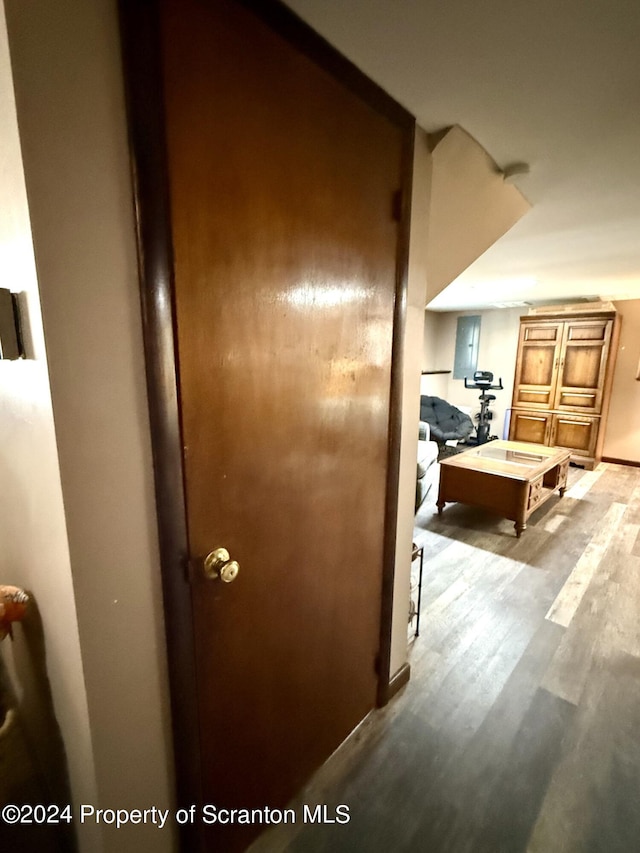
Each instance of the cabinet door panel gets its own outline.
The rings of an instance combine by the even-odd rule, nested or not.
[[[565,350],[560,363],[556,394],[553,407],[565,411],[576,411],[597,413],[601,411],[604,379],[612,327],[612,320],[601,320],[567,321],[565,335]]]
[[[525,411],[513,409],[511,415],[509,440],[542,444],[548,444],[551,432],[552,417],[551,413],[545,413],[537,411]]]
[[[521,326],[513,401],[514,406],[523,405],[534,408],[551,408],[556,384],[556,370],[558,366],[564,324],[557,322],[542,322],[524,323]]]
[[[551,438],[552,445],[569,449],[575,454],[589,457],[594,456],[600,419],[598,418],[564,416],[560,414],[554,414]]]

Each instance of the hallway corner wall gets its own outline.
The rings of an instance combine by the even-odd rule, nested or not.
[[[0,650],[6,676],[14,697],[38,778],[33,784],[46,788],[49,796],[64,802],[71,794],[81,802],[90,802],[96,798],[95,774],[85,686],[53,416],[47,360],[16,111],[4,8],[0,3],[0,193],[0,263],[3,274],[2,285],[18,295],[27,358],[0,362],[0,583],[26,588],[31,598],[25,621],[14,627],[14,642],[5,641]],[[77,828],[81,843],[98,852],[101,848],[99,831],[89,826]]]
[[[411,560],[411,550],[415,512],[416,469],[419,413],[419,403],[427,280],[426,254],[428,234],[431,179],[431,156],[426,133],[417,126],[415,140],[409,263],[403,383],[401,452],[394,588],[394,597],[390,672],[393,677],[407,660],[407,630]]]

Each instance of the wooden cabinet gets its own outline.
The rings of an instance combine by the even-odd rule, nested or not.
[[[572,460],[592,468],[600,458],[619,332],[619,318],[612,306],[607,304],[602,310],[596,307],[574,313],[566,312],[530,315],[521,319],[509,436],[510,440],[531,442],[567,448],[572,451]]]

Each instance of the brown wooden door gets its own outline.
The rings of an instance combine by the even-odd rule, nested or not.
[[[550,444],[552,417],[551,413],[539,411],[525,411],[513,409],[511,415],[509,435],[510,440],[515,441],[537,443],[546,445]]]
[[[563,322],[536,321],[521,323],[514,388],[513,405],[531,408],[547,409],[552,408],[563,336]]]
[[[375,705],[386,521],[392,352],[399,254],[399,226],[394,211],[409,131],[371,107],[250,12],[231,0],[168,0],[161,4],[162,58],[170,200],[179,396],[192,593],[192,623],[174,629],[194,632],[203,801],[225,808],[281,807]],[[216,547],[225,547],[241,568],[232,584],[204,579],[198,560]],[[210,849],[240,850],[261,827],[226,827],[210,826]]]
[[[573,454],[586,457],[594,457],[600,422],[600,418],[594,417],[584,417],[559,414],[554,414],[552,427],[551,444],[571,450]]]
[[[601,412],[604,380],[609,350],[613,321],[609,319],[584,319],[567,321],[565,325],[563,350],[559,369],[553,408],[569,412],[581,412],[595,414]]]

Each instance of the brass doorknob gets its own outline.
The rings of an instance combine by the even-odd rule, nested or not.
[[[224,548],[216,548],[205,557],[203,567],[205,576],[211,580],[219,578],[223,583],[231,583],[237,576],[240,568],[238,562],[234,560],[230,560],[229,552]]]

